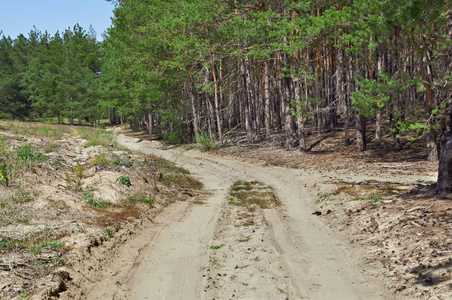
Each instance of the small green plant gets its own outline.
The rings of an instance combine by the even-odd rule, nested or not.
[[[196,135],[196,141],[201,147],[204,150],[210,151],[218,149],[218,146],[216,145],[217,139],[215,135],[216,134],[211,134],[208,132],[202,132]]]
[[[62,256],[56,256],[54,259],[54,263],[57,265],[64,266],[66,264],[67,258]]]
[[[227,200],[230,205],[235,205],[237,206],[241,204],[240,202],[236,201],[236,199],[232,197],[228,197]]]
[[[22,204],[25,203],[30,202],[34,200],[33,194],[27,191],[26,191],[21,187],[19,187],[16,191],[14,195],[11,197],[11,201],[14,203]]]
[[[73,167],[73,171],[77,177],[77,178],[82,179],[84,178],[84,173],[85,167],[82,165],[78,165]]]
[[[47,246],[54,249],[59,249],[63,247],[64,243],[62,241],[58,241],[58,240],[53,239],[47,242]]]
[[[220,249],[225,246],[224,245],[223,243],[219,245],[211,245],[209,248],[209,249],[216,250]]]
[[[10,175],[9,177],[8,167],[6,163],[0,163],[0,185],[8,186],[9,185]]]
[[[146,204],[150,207],[153,207],[154,201],[150,199],[144,198],[146,199],[141,200],[142,203]]]
[[[328,200],[329,200],[329,194],[321,192],[320,192],[316,195],[320,198],[316,201],[318,202],[322,202]]]
[[[113,229],[109,227],[105,227],[104,230],[105,235],[104,240],[106,241],[110,241],[112,237],[113,237],[116,231]]]
[[[130,177],[126,174],[122,175],[116,180],[120,183],[127,186],[131,186],[131,184]]]
[[[30,246],[28,249],[29,252],[36,255],[40,255],[42,252],[42,246],[40,245],[32,245],[34,246]]]
[[[73,176],[69,173],[65,173],[65,177],[67,184],[67,189],[74,192],[78,192],[82,190],[80,177],[79,179],[73,180]]]
[[[101,208],[105,208],[107,207],[107,203],[96,198],[95,198],[93,194],[89,192],[85,192],[84,194],[84,198],[87,204],[94,207]]]
[[[214,268],[218,261],[215,258],[214,260],[210,259],[207,264],[206,266],[200,268],[202,269],[200,270],[204,270],[210,268]]]
[[[358,198],[358,200],[363,200],[371,202],[372,206],[372,208],[376,208],[380,206],[382,204],[382,200],[380,196],[376,195],[370,195],[370,196]]]
[[[31,294],[31,292],[24,292],[26,293],[22,293],[19,297],[21,298],[19,299],[24,299],[28,298]]]

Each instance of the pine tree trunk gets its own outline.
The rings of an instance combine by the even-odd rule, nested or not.
[[[193,129],[195,137],[200,133],[199,128],[199,119],[196,108],[196,98],[195,94],[194,87],[192,80],[190,78],[189,83],[189,94],[191,107],[193,120]]]
[[[251,113],[250,106],[251,99],[249,98],[253,97],[253,95],[251,90],[251,80],[249,77],[249,71],[248,73],[245,64],[243,57],[241,60],[241,71],[243,79],[244,91],[244,100],[242,104],[244,107],[244,111],[245,127],[246,131],[247,139],[249,143],[252,143],[252,129],[250,121],[251,117]]]
[[[265,137],[267,138],[271,136],[271,125],[270,104],[270,95],[269,78],[268,61],[264,61],[264,113],[265,133]]]
[[[149,135],[153,135],[154,127],[153,116],[152,114],[148,114],[147,123],[148,133]]]
[[[379,107],[376,112],[376,120],[375,127],[376,125],[375,134],[375,140],[380,140],[381,136],[381,110]]]
[[[304,124],[302,106],[301,99],[302,97],[301,84],[299,81],[295,81],[297,82],[294,82],[294,88],[295,98],[297,105],[297,119],[298,131],[299,145],[300,151],[304,152],[306,149],[306,142],[304,130]]]
[[[438,169],[437,190],[437,197],[443,197],[450,196],[452,193],[452,133],[441,152]],[[452,39],[452,6],[450,0],[446,3],[446,7],[447,13],[446,12],[447,25],[447,31],[450,38]],[[450,125],[452,131],[452,106],[450,110],[451,119],[450,120],[451,124]]]
[[[452,193],[452,135],[447,142],[442,152],[441,157],[439,161],[438,171],[437,188],[437,196],[442,197],[450,196]]]
[[[434,127],[434,118],[430,118],[432,112],[434,104],[434,92],[430,84],[426,82],[433,82],[431,66],[425,66],[425,63],[429,61],[429,52],[427,51],[422,59],[422,63],[420,67],[420,73],[422,78],[424,82],[424,86],[426,90],[425,98],[426,116],[430,119],[429,126],[429,131],[426,136],[427,150],[427,161],[438,161],[438,151],[436,143],[436,133]]]
[[[361,152],[365,151],[367,146],[366,139],[366,120],[364,116],[360,115],[359,114],[356,118],[356,137],[357,149],[360,153]]]
[[[218,96],[218,86],[216,74],[213,61],[213,57],[212,60],[212,72],[214,83],[214,93],[215,113],[217,125],[217,128],[218,136],[220,144],[222,144],[223,137],[222,134],[222,123],[220,111],[220,106]]]

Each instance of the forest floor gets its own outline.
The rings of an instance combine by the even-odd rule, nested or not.
[[[25,216],[2,222],[0,230],[0,298],[121,299],[422,299],[451,299],[452,269],[451,206],[448,200],[434,199],[437,163],[426,163],[422,142],[406,143],[401,153],[391,152],[389,141],[371,142],[368,151],[360,155],[351,147],[343,147],[341,132],[333,132],[309,137],[308,141],[313,147],[306,153],[281,148],[281,136],[251,145],[244,144],[237,138],[227,147],[207,152],[189,146],[175,147],[162,144],[148,136],[123,131],[127,136],[119,134],[115,143],[92,147],[80,137],[76,128],[51,142],[44,135],[34,137],[11,130],[11,125],[1,124],[0,137],[3,144],[16,145],[31,143],[42,150],[49,146],[49,160],[21,170],[19,177],[3,190],[22,189],[24,195],[33,195],[33,201],[2,200],[2,209],[20,210]],[[107,203],[107,208],[96,208],[86,203],[91,199]],[[117,179],[125,173],[130,175],[131,186],[121,184]],[[201,191],[196,179],[205,186]],[[70,190],[79,185],[80,190]]]

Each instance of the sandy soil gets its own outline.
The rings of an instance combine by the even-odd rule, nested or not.
[[[215,156],[193,149],[188,151],[168,148],[155,141],[144,141],[120,135],[118,141],[133,151],[160,156],[177,162],[203,183],[210,194],[200,203],[175,203],[168,207],[149,228],[123,246],[121,251],[113,257],[106,272],[101,272],[96,280],[83,286],[82,298],[91,299],[302,299],[394,299],[393,292],[389,289],[390,283],[382,273],[381,263],[365,261],[368,249],[348,242],[347,233],[332,229],[328,222],[314,213],[319,209],[319,193],[329,193],[336,189],[335,180],[361,181],[366,180],[392,180],[400,182],[400,178],[388,178],[384,175],[341,174],[311,170],[300,170],[239,161]],[[238,180],[257,180],[273,187],[281,202],[280,206],[267,209],[256,209],[253,213],[241,211],[242,207],[230,206],[226,201],[231,185]],[[416,180],[433,181],[435,174],[406,176],[404,180],[415,182]]]
[[[25,251],[2,251],[0,266],[0,293],[10,299],[118,299],[452,299],[452,208],[449,200],[435,199],[433,183],[436,179],[435,164],[425,162],[415,143],[401,155],[388,152],[384,144],[372,144],[368,153],[360,154],[338,147],[340,138],[329,135],[321,140],[309,153],[285,150],[271,145],[236,145],[213,152],[204,152],[192,147],[170,147],[156,141],[117,134],[119,144],[130,149],[133,153],[98,147],[86,147],[83,140],[69,135],[57,142],[49,154],[50,160],[22,173],[17,186],[28,185],[24,191],[35,196],[36,200],[22,204],[24,215],[17,226],[5,219],[0,232],[2,239],[19,231],[27,237],[37,229],[62,242],[63,248],[50,248],[38,256]],[[278,197],[278,203],[265,207],[254,204],[243,206],[233,202],[231,187],[238,181],[260,183],[256,190],[271,190]],[[173,177],[174,165],[181,166],[204,184],[204,192],[186,188],[180,177]],[[154,200],[152,208],[141,203],[132,210],[123,206],[124,200],[138,194]],[[106,210],[94,209],[86,205],[83,192],[89,190],[95,198],[110,203]],[[121,166],[113,167],[94,163],[116,153],[121,157]],[[125,171],[135,184],[129,187],[118,184],[117,179]],[[17,136],[10,136],[11,143],[24,143],[16,140]],[[114,231],[111,236],[107,236],[106,227]],[[32,141],[45,146],[48,141]],[[31,215],[35,216],[31,221],[23,222]],[[170,162],[159,161],[158,156]]]

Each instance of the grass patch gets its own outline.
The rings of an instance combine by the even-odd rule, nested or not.
[[[28,233],[22,238],[14,238],[0,235],[0,249],[9,251],[21,249],[26,250],[30,253],[38,255],[42,253],[45,250],[58,250],[64,248],[64,243],[55,239],[55,234],[49,227],[45,226]]]
[[[142,199],[141,202],[144,204],[148,205],[149,207],[153,207],[154,201],[150,199],[144,198],[146,199]]]
[[[113,167],[123,167],[130,168],[137,164],[137,162],[133,161],[127,154],[119,155],[113,153],[107,152],[103,152],[103,153],[91,159],[90,164],[95,165],[101,165]]]
[[[80,127],[70,133],[75,137],[80,137],[88,141],[83,145],[87,147],[90,146],[107,146],[112,145],[116,147],[116,142],[113,135],[113,131],[108,131],[104,129],[98,128]]]
[[[16,224],[17,223],[27,224],[29,222],[31,213],[31,209],[23,204],[36,200],[35,199],[36,195],[20,186],[16,187],[12,187],[1,190],[4,194],[0,196],[0,225]]]
[[[249,208],[253,205],[257,205],[264,209],[277,205],[280,203],[272,187],[267,186],[262,183],[258,181],[236,181],[232,186],[229,193],[231,195],[226,199],[230,205],[245,206]]]
[[[48,157],[44,155],[30,144],[26,145],[24,145],[18,146],[15,150],[16,154],[15,155],[17,161],[20,162],[26,166],[26,167],[31,168],[36,164],[47,161]]]
[[[107,202],[99,200],[90,192],[85,192],[83,196],[83,197],[87,204],[93,207],[99,208],[103,209],[107,207]]]

